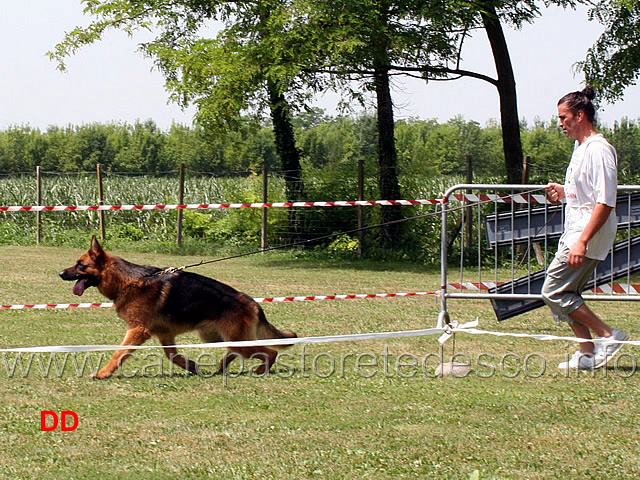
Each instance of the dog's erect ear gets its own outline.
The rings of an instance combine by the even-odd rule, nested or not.
[[[96,236],[94,235],[93,234],[92,238],[90,251],[89,252],[92,258],[95,259],[104,256],[105,253],[103,249],[97,240]]]

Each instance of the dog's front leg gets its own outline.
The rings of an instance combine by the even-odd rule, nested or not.
[[[92,375],[92,378],[99,379],[105,379],[110,377],[113,373],[128,357],[135,349],[123,349],[121,350],[116,350],[107,365],[98,372]],[[141,327],[133,327],[128,330],[124,339],[121,345],[124,346],[126,345],[137,346],[142,344],[151,337],[151,334],[147,328]]]
[[[175,337],[170,334],[157,334],[158,338],[164,348],[163,348],[168,359],[179,366],[193,374],[199,375],[199,367],[197,363],[178,353],[177,348],[171,345],[175,345]]]

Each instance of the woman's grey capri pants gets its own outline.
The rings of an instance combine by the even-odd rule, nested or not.
[[[583,264],[579,269],[575,270],[568,266],[567,261],[570,249],[565,245],[561,243],[555,256],[548,268],[544,284],[542,288],[542,299],[551,309],[554,320],[566,322],[570,324],[579,324],[568,316],[572,312],[585,303],[581,295],[586,284],[593,273],[600,260],[586,258]]]

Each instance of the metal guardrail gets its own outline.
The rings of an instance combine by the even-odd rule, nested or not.
[[[562,228],[563,207],[551,204],[535,207],[530,204],[473,202],[463,209],[454,232],[461,234],[459,240],[449,238],[451,203],[459,196],[455,193],[462,190],[490,197],[520,196],[523,192],[543,191],[545,185],[477,184],[458,184],[449,189],[444,193],[441,229],[441,290],[438,326],[442,327],[450,322],[446,302],[451,299],[489,299],[500,321],[543,306],[540,293],[549,258],[555,252]],[[600,263],[587,287],[592,288],[640,272],[640,237],[633,237],[632,229],[640,228],[640,186],[636,185],[618,186],[619,195],[616,210],[618,221],[619,237],[608,258]],[[485,293],[453,291],[446,286],[455,283],[462,284],[469,281],[470,271],[478,277],[474,281],[480,283],[485,279],[490,279],[496,286]],[[640,301],[640,295],[616,294],[590,294],[587,299],[597,301]],[[453,240],[459,241],[457,254],[459,279],[452,280],[451,265]],[[488,265],[487,258],[491,254],[494,259],[493,265]],[[464,257],[476,257],[474,266]],[[517,274],[523,266],[526,270],[525,275]],[[472,236],[465,231],[472,224]],[[511,268],[502,266],[509,263]]]

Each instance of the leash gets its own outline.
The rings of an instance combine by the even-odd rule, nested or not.
[[[169,267],[152,274],[145,275],[145,277],[150,277],[174,273],[199,266],[235,259],[252,255],[291,247],[304,245],[336,237],[396,224],[433,216],[439,215],[445,212],[452,212],[493,202],[493,198],[452,208],[415,216],[405,218],[363,227],[350,230],[286,244],[220,258],[209,260],[201,260],[200,262],[179,267]],[[505,197],[511,198],[517,195],[528,195],[542,189],[537,188],[528,191],[510,194]],[[545,223],[542,228],[546,227],[551,219]],[[444,199],[442,205],[447,201]],[[535,236],[540,232],[538,231]]]

